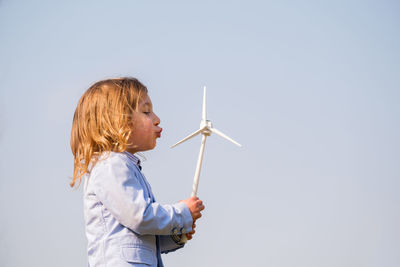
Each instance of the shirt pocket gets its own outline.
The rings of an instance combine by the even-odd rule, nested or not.
[[[125,246],[121,247],[121,257],[126,261],[130,263],[140,263],[148,265],[153,265],[155,261],[156,256],[154,252],[150,249],[149,248],[138,245],[133,245],[135,246],[130,245],[132,246]]]

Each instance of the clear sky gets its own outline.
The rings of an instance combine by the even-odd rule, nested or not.
[[[73,113],[80,96],[95,81],[109,77],[134,76],[146,84],[164,131],[156,149],[145,154],[144,171],[159,202],[170,203],[189,197],[200,143],[200,136],[172,150],[168,147],[198,128],[201,116],[202,87],[206,84],[208,91],[208,116],[216,127],[242,144],[242,149],[215,135],[208,138],[199,189],[199,197],[204,200],[206,207],[194,238],[183,250],[163,256],[166,266],[190,266],[353,267],[357,266],[396,267],[400,266],[400,28],[400,5],[397,1],[156,1],[35,1],[1,0],[0,8],[0,267],[41,266],[87,266],[81,190],[69,189],[73,158],[68,144]]]

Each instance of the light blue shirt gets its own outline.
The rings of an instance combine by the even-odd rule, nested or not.
[[[167,253],[182,247],[174,242],[170,236],[174,233],[183,233],[192,231],[192,218],[187,205],[182,202],[171,205],[162,205],[156,202],[149,184],[140,169],[138,158],[128,152],[119,153],[112,152],[103,154],[91,170],[89,174],[84,176],[84,213],[88,243],[88,259],[90,267],[123,267],[142,266],[163,267],[160,253]]]

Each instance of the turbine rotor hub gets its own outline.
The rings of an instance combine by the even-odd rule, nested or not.
[[[211,131],[210,129],[212,128],[212,124],[210,120],[205,120],[207,121],[201,121],[200,125],[201,131],[201,133],[207,136],[210,136],[212,132]]]
[[[203,135],[210,136],[211,135],[211,131],[207,128],[204,128],[204,130],[202,132]]]
[[[205,120],[207,121],[202,120],[200,124],[200,127],[201,129],[205,127],[210,128],[212,128],[212,124],[210,120]]]

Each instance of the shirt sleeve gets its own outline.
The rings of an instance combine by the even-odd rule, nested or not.
[[[91,177],[95,193],[99,200],[104,206],[121,224],[135,232],[142,235],[146,234],[157,235],[171,235],[177,228],[179,232],[184,229],[189,233],[192,229],[192,218],[189,210],[186,204],[182,202],[170,205],[162,205],[156,202],[153,202],[145,189],[145,184],[139,172],[135,166],[119,157],[111,157],[97,164],[99,164],[92,174]]]

